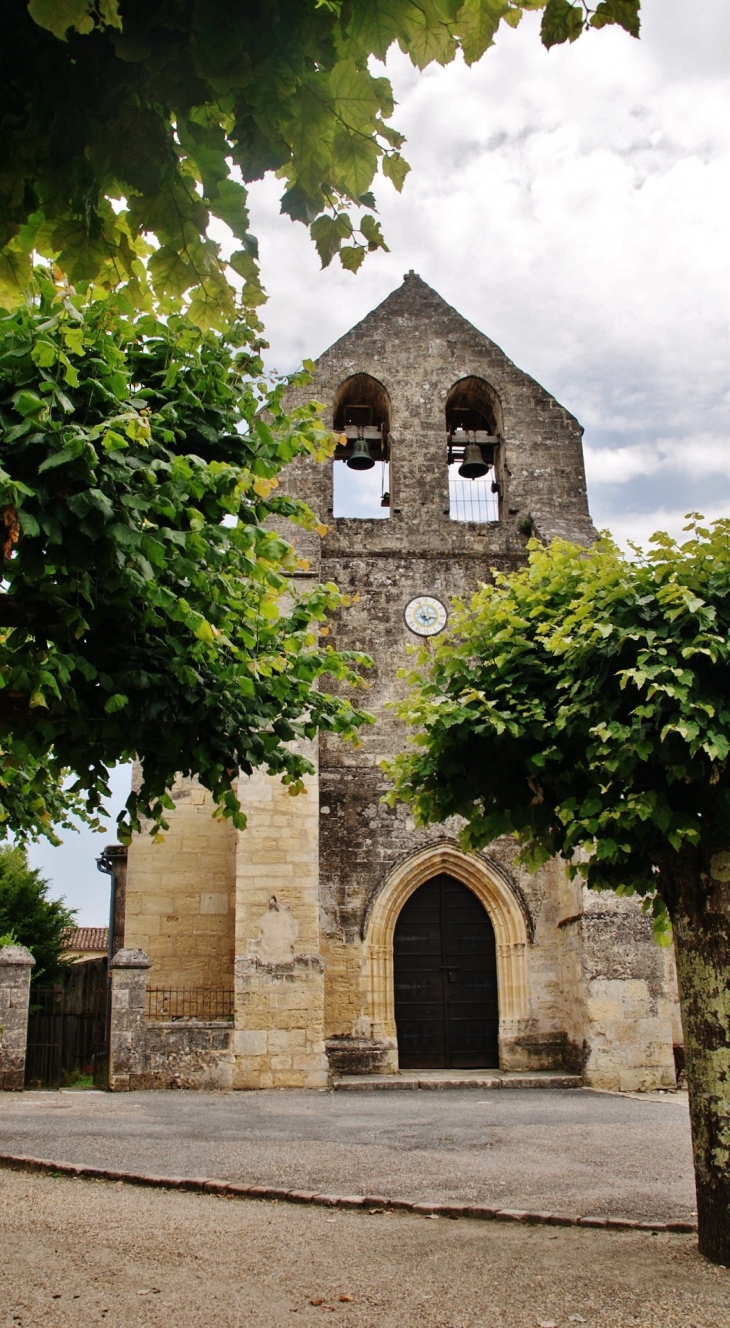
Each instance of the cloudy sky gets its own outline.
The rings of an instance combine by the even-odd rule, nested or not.
[[[729,381],[730,6],[723,0],[643,0],[643,35],[640,42],[615,29],[590,34],[571,47],[545,52],[538,43],[539,15],[526,15],[517,31],[505,28],[480,64],[468,71],[461,61],[419,75],[399,53],[387,62],[399,104],[395,122],[408,138],[405,154],[413,168],[401,196],[384,180],[376,192],[390,253],[371,255],[356,277],[334,265],[323,274],[305,230],[278,215],[278,182],[266,180],[252,190],[252,212],[269,300],[264,310],[272,366],[287,372],[307,356],[315,357],[381,301],[411,267],[580,418],[584,426],[590,506],[596,525],[609,527],[619,539],[644,539],[657,528],[680,532],[684,512],[699,510],[709,517],[730,513]],[[32,849],[32,858],[88,925],[105,922],[108,891],[93,862],[108,836],[67,836],[63,849]]]

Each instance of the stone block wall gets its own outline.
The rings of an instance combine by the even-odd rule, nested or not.
[[[234,1049],[236,1057],[234,1087],[325,1087],[328,1081],[328,1068],[324,1045],[324,969],[320,945],[319,849],[319,803],[317,778],[306,779],[306,792],[293,798],[279,781],[258,772],[239,781],[239,797],[249,819],[248,828],[240,834],[237,858],[235,1001]],[[307,756],[316,762],[316,746],[307,744]]]
[[[192,1021],[158,1022],[147,1021],[145,1029],[145,1066],[143,1074],[135,1083],[138,1088],[166,1088],[212,1090],[223,1090],[232,1088],[234,1075],[233,1024],[216,1021]]]
[[[236,832],[230,822],[213,820],[211,796],[192,780],[178,780],[172,792],[175,809],[169,816],[170,827],[161,843],[154,843],[146,833],[135,837],[129,849],[126,892],[125,946],[142,949],[154,963],[155,983],[164,987],[232,987],[235,937],[235,892]]]
[[[236,1027],[233,1037],[235,1064],[233,1086],[237,1088],[265,1088],[282,1087],[325,1088],[330,1082],[324,1044],[323,1011],[323,961],[319,955],[298,955],[279,963],[261,962],[254,956],[238,958],[236,965]]]
[[[651,918],[642,913],[640,900],[585,891],[580,931],[583,969],[584,1076],[592,1087],[624,1091],[645,1091],[656,1088],[675,1088],[676,1081],[673,1047],[680,1030],[672,956],[653,941]]]

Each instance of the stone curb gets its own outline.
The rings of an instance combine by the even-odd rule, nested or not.
[[[582,1076],[557,1073],[546,1078],[526,1074],[521,1077],[492,1076],[464,1079],[421,1079],[416,1076],[341,1076],[332,1078],[332,1090],[338,1092],[372,1092],[417,1090],[436,1091],[463,1089],[482,1091],[525,1089],[576,1089],[584,1087]]]
[[[698,1224],[688,1221],[643,1221],[617,1217],[580,1216],[547,1212],[495,1208],[482,1205],[413,1201],[376,1196],[336,1195],[204,1178],[159,1176],[8,1154],[0,1154],[0,1167],[83,1179],[104,1180],[156,1188],[252,1199],[263,1199],[352,1210],[375,1211],[403,1211],[426,1217],[464,1218],[538,1225],[693,1234]]]

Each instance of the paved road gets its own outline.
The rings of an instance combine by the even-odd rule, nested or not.
[[[471,1221],[428,1220],[407,1214],[371,1215],[240,1200],[5,1172],[0,1175],[0,1324],[4,1328],[74,1328],[102,1324],[118,1328],[308,1328],[321,1323],[352,1328],[570,1328],[723,1328],[730,1322],[730,1273],[700,1259],[693,1237],[545,1228]]]
[[[336,1094],[292,1091],[223,1094],[176,1091],[121,1094],[77,1092],[0,1094],[0,1151],[161,1174],[211,1177],[338,1193],[381,1194],[422,1200],[469,1201],[508,1207],[661,1220],[694,1216],[695,1202],[686,1096],[681,1094],[640,1099],[580,1090],[466,1090]]]

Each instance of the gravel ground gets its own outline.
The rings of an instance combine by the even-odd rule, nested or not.
[[[686,1094],[635,1098],[577,1090],[483,1090],[479,1089],[374,1093],[269,1092],[222,1094],[177,1091],[116,1094],[75,1092],[7,1094],[0,1096],[0,1151],[165,1175],[202,1176],[326,1192],[376,1194],[422,1200],[486,1203],[504,1207],[663,1220],[694,1217],[695,1201]]]
[[[233,1200],[167,1191],[150,1191],[123,1185],[1,1172],[0,1177],[0,1325],[4,1328],[67,1328],[102,1323],[118,1328],[269,1328],[339,1321],[351,1328],[567,1328],[724,1328],[730,1321],[730,1273],[700,1259],[692,1237],[512,1226],[463,1220],[425,1219],[408,1215],[331,1212],[276,1203]]]

